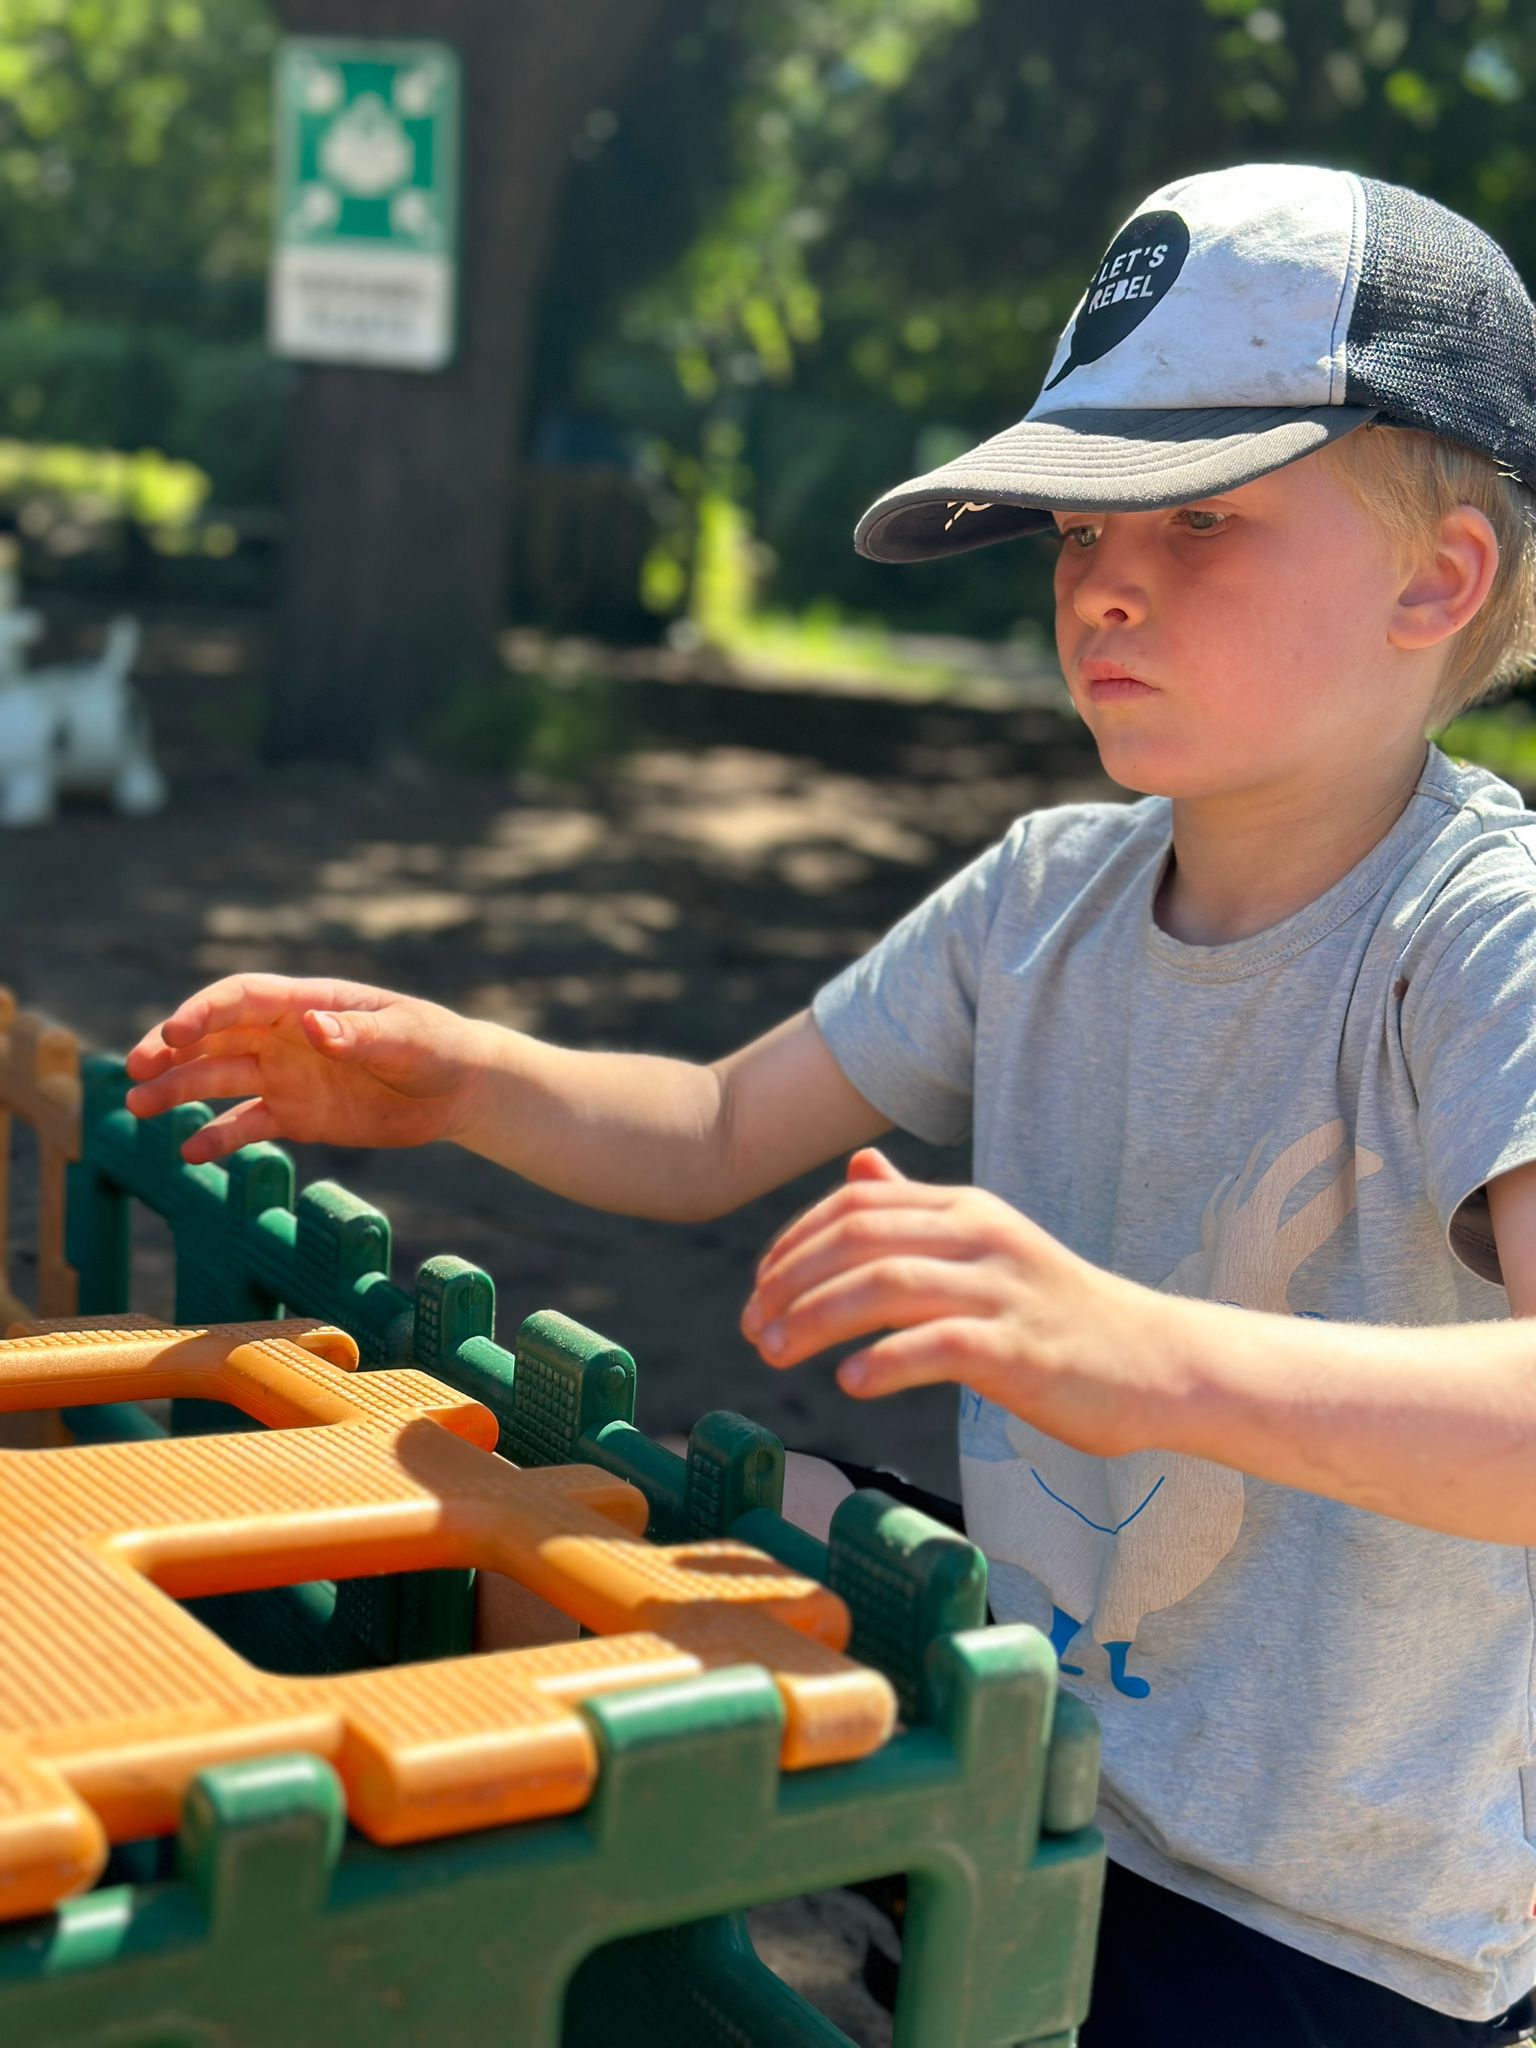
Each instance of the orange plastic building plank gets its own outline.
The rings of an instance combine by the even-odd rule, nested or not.
[[[181,1395],[228,1400],[271,1427],[258,1433],[0,1453],[0,1919],[41,1911],[98,1876],[109,1842],[172,1830],[187,1780],[207,1763],[298,1748],[327,1757],[341,1774],[353,1822],[381,1843],[415,1839],[579,1809],[594,1788],[597,1756],[575,1701],[605,1691],[746,1661],[767,1667],[785,1705],[784,1766],[848,1760],[877,1748],[894,1726],[894,1696],[882,1676],[843,1657],[848,1611],[832,1593],[739,1542],[713,1541],[663,1547],[645,1542],[646,1503],[638,1490],[590,1466],[522,1470],[489,1454],[497,1429],[490,1411],[416,1370],[353,1372],[357,1348],[343,1331],[301,1322],[176,1332],[127,1316],[92,1325],[35,1325],[0,1345],[0,1411]],[[291,1678],[256,1671],[176,1603],[178,1598],[363,1574],[467,1565],[507,1574],[597,1633],[584,1640],[323,1678]]]

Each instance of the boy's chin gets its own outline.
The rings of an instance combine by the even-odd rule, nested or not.
[[[1115,784],[1130,793],[1143,796],[1158,796],[1171,799],[1197,793],[1188,786],[1188,777],[1182,777],[1171,767],[1160,770],[1147,762],[1119,762],[1100,751],[1100,763],[1104,773]]]
[[[1158,796],[1172,801],[1224,794],[1231,784],[1213,783],[1209,771],[1204,776],[1194,764],[1169,758],[1159,759],[1153,754],[1111,744],[1098,746],[1100,765],[1107,778],[1127,792],[1141,796]]]
[[[1161,786],[1161,778],[1155,777],[1148,771],[1135,771],[1114,766],[1101,758],[1101,766],[1108,779],[1130,793],[1141,795],[1169,795],[1172,793]]]

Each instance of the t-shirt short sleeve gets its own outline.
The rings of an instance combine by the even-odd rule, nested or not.
[[[1416,1093],[1428,1188],[1454,1254],[1478,1277],[1503,1285],[1484,1189],[1491,1178],[1536,1159],[1536,857],[1496,863],[1497,891],[1484,900],[1460,903],[1435,947],[1417,962],[1402,1001],[1402,1043]]]
[[[984,952],[999,901],[1020,855],[1027,818],[907,915],[871,950],[818,992],[812,1006],[814,1019],[831,1052],[856,1089],[895,1124],[934,1144],[956,1144],[971,1130],[977,996]]]

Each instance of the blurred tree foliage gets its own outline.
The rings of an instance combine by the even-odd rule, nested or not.
[[[0,249],[0,433],[89,447],[154,448],[203,464],[226,502],[271,501],[280,489],[281,403],[288,375],[262,345],[270,148],[268,69],[277,30],[263,0],[6,0],[0,11]]]
[[[755,534],[765,595],[789,605],[828,595],[855,612],[998,633],[1038,604],[1043,565],[1028,545],[902,576],[857,560],[848,543],[853,520],[877,490],[1020,416],[1096,255],[1128,208],[1169,176],[1246,159],[1324,161],[1416,185],[1480,221],[1536,277],[1536,148],[1530,132],[1536,9],[1517,0],[1104,0],[1072,10],[1032,0],[701,0],[685,33],[658,40],[619,104],[593,108],[579,137],[542,307],[529,429],[542,460],[630,449],[647,465],[669,535],[651,564],[654,599],[677,604],[691,588],[699,532]],[[56,439],[70,417],[97,438],[138,403],[137,439],[204,462],[225,494],[277,490],[264,422],[278,419],[281,371],[262,363],[259,336],[267,193],[267,60],[275,30],[262,0],[8,0],[0,14],[0,293],[0,430]]]
[[[1155,9],[1127,0],[1068,10],[1019,0],[772,0],[751,10],[748,47],[736,57],[727,173],[687,254],[626,299],[618,326],[598,329],[570,363],[566,390],[641,429],[665,431],[667,471],[692,496],[716,482],[740,501],[769,553],[769,594],[786,603],[825,593],[860,611],[997,632],[1040,603],[1044,564],[1028,544],[1010,552],[1018,573],[1001,572],[995,550],[901,577],[855,558],[847,541],[854,519],[879,489],[1018,418],[1033,397],[1056,337],[1117,221],[1152,187],[1182,173],[1248,160],[1321,161],[1416,186],[1481,222],[1536,278],[1536,151],[1529,126],[1536,69],[1536,8],[1509,0],[1193,0]],[[740,39],[743,0],[705,10],[698,41]],[[601,213],[605,197],[595,184],[571,199]],[[669,358],[673,385],[664,397],[658,359]]]
[[[248,333],[252,290],[265,265],[270,133],[266,83],[276,27],[263,0],[6,0],[0,12],[0,218],[6,255],[4,289],[10,305],[79,316],[166,315],[204,335]]]

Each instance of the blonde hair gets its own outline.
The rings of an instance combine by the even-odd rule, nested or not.
[[[1467,708],[1517,681],[1536,661],[1536,499],[1522,483],[1484,456],[1441,437],[1420,430],[1373,423],[1345,435],[1321,451],[1341,481],[1378,524],[1404,568],[1417,559],[1444,516],[1460,504],[1470,504],[1487,516],[1499,544],[1499,566],[1483,605],[1455,637],[1431,713],[1430,730],[1438,729]]]

